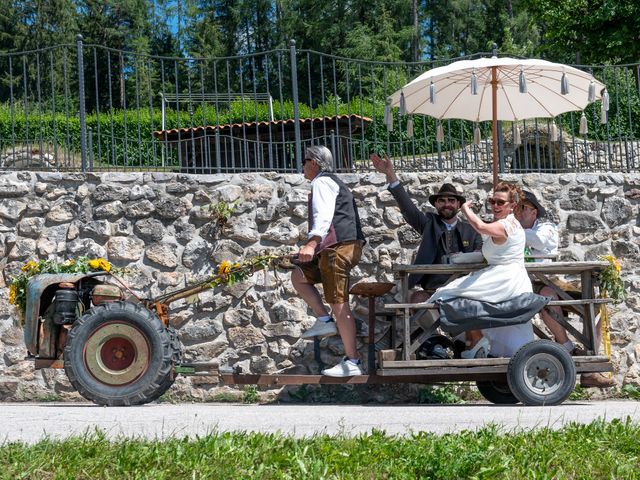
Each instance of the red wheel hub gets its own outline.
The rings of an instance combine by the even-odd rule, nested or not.
[[[123,370],[129,367],[135,359],[136,353],[135,347],[128,339],[119,337],[109,339],[105,342],[100,351],[100,357],[104,365],[109,369],[115,371]]]

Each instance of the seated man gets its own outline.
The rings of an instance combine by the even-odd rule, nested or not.
[[[340,377],[363,374],[357,350],[355,321],[349,305],[349,281],[351,269],[359,262],[364,241],[360,220],[352,193],[338,177],[331,173],[333,169],[333,158],[330,150],[323,146],[312,146],[306,150],[303,167],[304,177],[311,182],[311,192],[309,200],[309,227],[308,240],[300,249],[298,256],[301,265],[292,272],[292,285],[309,306],[317,318],[316,323],[302,335],[303,338],[322,337],[339,333],[344,345],[345,357],[336,366],[322,371],[323,375]],[[333,318],[328,312],[316,287],[316,283],[322,283],[326,301],[330,305]]]
[[[529,249],[532,256],[548,256],[557,254],[558,243],[558,233],[556,225],[542,220],[546,215],[546,210],[542,207],[533,193],[528,191],[524,191],[525,198],[516,212],[516,216],[525,230],[526,240],[526,245]],[[540,313],[542,320],[552,333],[556,342],[561,344],[571,355],[578,355],[583,353],[582,349],[576,346],[568,337],[566,329],[555,320],[553,316],[563,317],[561,307],[545,307]],[[581,374],[580,384],[584,387],[595,387],[604,388],[613,386],[615,382],[608,375],[601,373]],[[556,300],[560,298],[553,289],[546,285],[539,289],[539,294]],[[596,326],[597,337],[596,346],[601,344],[601,326],[599,322]],[[542,258],[536,261],[544,261]]]
[[[482,238],[470,225],[458,217],[461,205],[466,201],[464,196],[458,193],[453,185],[446,183],[441,186],[438,192],[429,197],[429,202],[436,208],[436,213],[429,212],[425,213],[418,209],[399,181],[394,171],[393,164],[388,157],[382,158],[373,153],[370,158],[377,171],[386,175],[389,191],[397,202],[405,221],[423,236],[415,258],[414,264],[424,265],[445,263],[448,256],[455,253],[480,251],[482,247]],[[449,275],[431,275],[411,274],[409,278],[409,289],[419,284],[423,289],[413,293],[410,300],[413,303],[424,302],[435,290],[447,282]]]

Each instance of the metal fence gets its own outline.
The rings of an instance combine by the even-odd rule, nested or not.
[[[370,153],[387,153],[400,171],[491,171],[491,125],[481,123],[482,141],[475,145],[472,122],[453,120],[443,122],[444,138],[437,141],[435,119],[413,116],[413,133],[407,130],[408,117],[393,112],[393,131],[383,121],[386,97],[426,70],[453,61],[408,63],[381,62],[349,59],[296,48],[294,41],[289,48],[227,58],[174,58],[146,55],[84,43],[79,35],[75,45],[60,45],[27,52],[0,53],[0,170],[47,169],[65,171],[147,170],[210,173],[261,171],[300,172],[302,155],[306,145],[322,143],[333,150],[339,171],[371,170]],[[562,133],[557,141],[551,138],[551,120],[534,120],[518,123],[522,143],[514,145],[514,124],[501,123],[498,139],[500,169],[504,172],[571,172],[604,171],[634,172],[640,170],[640,142],[635,136],[640,127],[640,64],[611,66],[576,66],[588,70],[607,85],[611,100],[608,123],[600,124],[600,109],[592,104],[585,112],[589,120],[589,135],[579,136],[580,112],[568,113],[555,120]]]

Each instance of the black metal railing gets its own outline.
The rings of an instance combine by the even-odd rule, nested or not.
[[[333,150],[338,171],[370,171],[369,155],[374,152],[389,154],[399,170],[490,172],[491,138],[489,123],[480,125],[482,141],[473,144],[474,123],[456,120],[442,121],[444,139],[436,141],[436,120],[413,115],[413,135],[408,132],[408,117],[393,111],[393,130],[383,123],[386,97],[424,71],[453,61],[406,63],[355,60],[297,48],[292,41],[289,48],[225,58],[178,58],[147,55],[84,43],[79,35],[75,44],[53,46],[32,51],[0,53],[0,170],[47,169],[67,171],[143,170],[206,173],[265,171],[300,172],[301,158],[306,145],[323,143]],[[640,64],[609,66],[576,66],[590,71],[609,88],[610,100],[609,121],[601,125],[599,106],[588,106],[589,134],[578,135],[581,112],[567,113],[554,120],[562,132],[557,142],[551,139],[551,119],[520,121],[521,143],[514,145],[514,124],[501,122],[498,140],[500,167],[502,172],[574,172],[607,171],[631,172],[640,171],[640,141],[636,136],[640,128]]]

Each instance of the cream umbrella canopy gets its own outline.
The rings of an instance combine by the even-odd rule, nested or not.
[[[520,59],[505,57],[495,57],[458,61],[445,66],[432,69],[422,74],[394,93],[389,99],[390,106],[400,106],[401,113],[429,115],[438,119],[460,119],[478,122],[491,120],[493,136],[493,184],[497,183],[498,160],[497,147],[497,120],[516,121],[531,118],[543,118],[554,117],[565,112],[582,110],[591,103],[604,97],[608,100],[604,85],[589,73],[570,66],[537,59]]]

